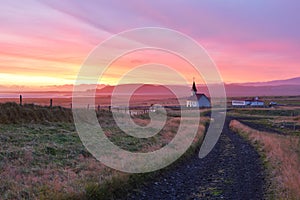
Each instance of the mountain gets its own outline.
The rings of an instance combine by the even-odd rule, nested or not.
[[[294,78],[282,80],[276,80],[264,82],[258,82],[240,83],[226,84],[226,88],[227,96],[293,96],[300,95],[300,77],[296,77]]]
[[[292,83],[292,81],[272,81],[275,85],[268,84],[268,82],[261,84],[255,83],[257,84],[225,84],[226,93],[228,97],[247,96],[293,96],[300,95],[300,84],[296,85],[294,79],[294,85],[290,85],[287,83]],[[111,94],[116,87],[120,94],[124,94],[133,90],[131,89],[139,86],[138,90],[134,90],[133,95],[149,95],[158,96],[163,95],[167,96],[169,95],[173,96],[170,90],[166,89],[166,87],[176,90],[179,97],[185,97],[190,95],[191,86],[187,85],[184,86],[180,85],[171,85],[162,86],[147,84],[143,85],[131,84],[124,84],[126,85],[112,86],[107,86],[97,90],[97,95],[107,95]],[[207,86],[201,85],[197,85],[198,93],[203,93],[209,96],[209,94]],[[280,83],[283,85],[276,85]]]
[[[296,77],[296,78],[287,79],[283,80],[276,80],[265,82],[256,82],[244,83],[238,85],[249,86],[275,86],[292,85],[296,85],[300,86],[300,77]]]
[[[178,85],[168,85],[164,86],[164,85],[144,84],[122,84],[124,85],[112,86],[106,86],[100,89],[97,89],[96,92],[97,95],[109,95],[113,93],[114,92],[118,94],[124,94],[145,95],[162,95],[166,96],[170,95],[173,96],[173,93],[179,94],[180,97],[186,96],[190,94],[190,89],[188,86]]]
[[[300,85],[291,85],[263,86],[257,86],[234,84],[230,84],[225,86],[227,95],[228,97],[247,96],[295,96],[300,95]]]
[[[293,96],[300,95],[300,77],[293,78],[284,80],[277,80],[265,82],[237,83],[229,84],[225,84],[226,93],[228,97],[233,96]],[[105,85],[99,85],[83,84],[78,87],[82,92],[93,90],[96,86],[96,94],[101,96],[102,95],[111,95],[113,91],[117,90],[119,94],[125,94],[161,96],[174,96],[173,93],[175,93],[180,97],[185,97],[190,95],[191,85],[170,85],[162,86],[164,85],[144,84],[127,84],[115,86]],[[20,86],[6,86],[0,85],[0,98],[18,98],[19,94],[25,94],[26,92],[37,93],[44,93],[42,96],[66,96],[71,97],[73,89],[73,85],[66,85],[34,87],[35,88]],[[198,93],[204,93],[209,96],[208,88],[204,85],[197,85]],[[36,97],[36,94],[30,94],[31,97]],[[37,95],[41,97],[41,94]]]

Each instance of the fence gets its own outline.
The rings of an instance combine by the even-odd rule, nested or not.
[[[128,114],[132,115],[130,116],[146,114],[150,112],[156,112],[156,110],[163,108],[175,110],[186,109],[188,110],[193,108],[187,108],[183,106],[176,105],[172,105],[168,104],[168,106],[158,106],[153,104],[144,106],[120,106],[100,105],[101,104],[93,105],[86,104],[82,103],[81,108],[92,109],[98,112],[102,110],[117,112]],[[6,102],[11,101],[18,103],[21,106],[28,104],[43,106],[46,106],[50,108],[57,107],[57,106],[72,109],[72,99],[70,98],[24,98],[23,95],[20,95],[19,98],[7,99],[8,100],[2,99],[1,103],[2,102]]]
[[[104,110],[123,113],[128,114],[132,115],[130,116],[146,114],[150,112],[154,112],[158,109],[162,108],[162,106],[151,105],[147,106],[128,106],[130,107],[123,106],[98,105],[91,105],[87,104],[87,105],[82,104],[81,108],[92,109],[96,110],[98,112],[102,110]],[[21,94],[19,97],[19,105],[22,106],[25,104],[31,104],[35,105],[46,106],[50,108],[53,108],[54,106],[58,106],[72,109],[72,105],[71,100],[68,102],[63,104],[60,102],[58,102],[59,100],[51,98],[47,99],[45,98],[39,99],[35,99],[29,98],[25,99]],[[166,106],[166,107],[175,109],[180,108],[180,106]],[[15,102],[18,99],[14,99]]]

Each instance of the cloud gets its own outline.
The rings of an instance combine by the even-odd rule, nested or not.
[[[1,30],[0,35],[0,64],[1,72],[10,74],[14,73],[29,76],[49,76],[53,78],[68,79],[75,78],[81,64],[89,53],[95,46],[115,33],[132,28],[152,26],[166,27],[177,30],[189,35],[206,48],[219,67],[225,81],[232,82],[241,81],[247,82],[254,78],[258,81],[293,77],[300,73],[299,69],[300,57],[300,26],[299,2],[288,3],[279,0],[255,1],[202,1],[192,0],[184,3],[180,0],[126,1],[117,0],[113,1],[99,1],[94,0],[86,2],[78,0],[70,1],[51,0],[39,1],[30,0],[18,1],[3,0],[0,9]],[[144,62],[145,57],[131,58],[131,64],[139,64]],[[19,76],[10,76],[11,80],[17,80]],[[32,84],[29,78],[23,84]],[[180,40],[177,47],[180,48]]]

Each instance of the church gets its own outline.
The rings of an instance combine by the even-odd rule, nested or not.
[[[191,96],[187,98],[186,105],[186,107],[201,108],[209,108],[211,107],[211,103],[209,99],[205,94],[201,93],[197,93],[197,89],[196,86],[195,81],[193,81],[192,90]]]

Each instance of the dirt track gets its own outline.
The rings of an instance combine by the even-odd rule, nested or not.
[[[229,130],[229,119],[227,119],[221,136],[217,144],[210,154],[203,159],[199,159],[197,155],[178,165],[173,169],[168,171],[161,176],[145,183],[123,199],[157,199],[181,199],[244,199],[263,199],[264,195],[264,171],[258,154],[252,146],[238,135]]]

